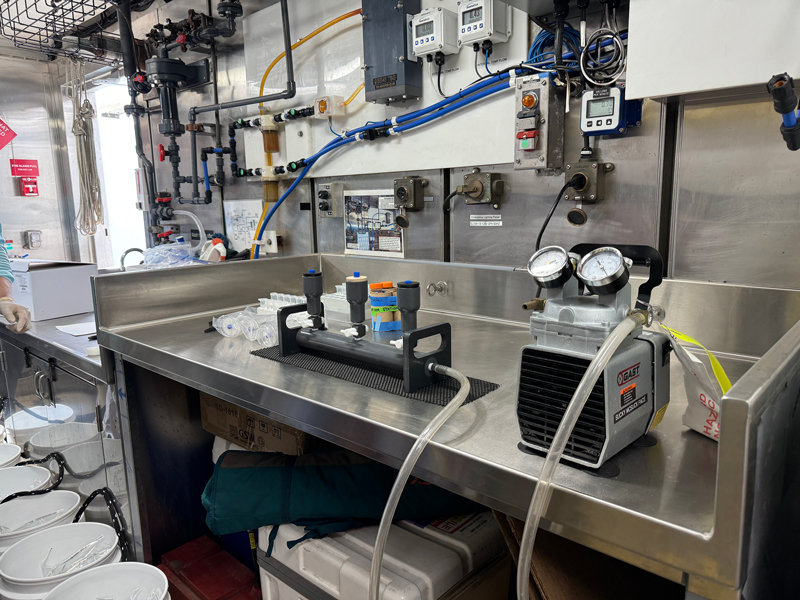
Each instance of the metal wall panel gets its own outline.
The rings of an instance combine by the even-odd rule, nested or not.
[[[589,219],[583,227],[574,227],[566,221],[566,211],[576,206],[574,201],[563,201],[557,209],[542,240],[542,245],[558,244],[567,247],[583,242],[606,242],[649,245],[657,247],[658,224],[660,203],[660,151],[663,143],[662,130],[665,107],[661,104],[647,100],[644,106],[642,126],[630,129],[626,135],[616,138],[591,138],[599,160],[615,163],[615,170],[606,176],[606,199],[594,205],[583,205]],[[506,182],[506,192],[498,211],[490,205],[465,205],[463,198],[456,198],[453,213],[452,259],[456,262],[518,266],[526,264],[534,250],[536,238],[543,222],[565,180],[565,175],[537,175],[535,171],[513,171],[509,166],[480,167],[499,172]],[[578,123],[580,105],[574,100],[566,120],[567,133],[565,148],[565,163],[577,161],[583,142]],[[502,227],[475,227],[470,225],[470,215],[491,215],[502,216]],[[455,169],[452,176],[451,189],[462,183],[467,169]]]
[[[800,263],[796,260],[800,247],[797,185],[798,181],[798,154],[788,151],[779,131],[781,119],[774,111],[768,96],[764,93],[763,99],[733,98],[685,104],[678,150],[677,184],[673,206],[673,228],[671,276],[688,279],[783,288],[800,289]]]
[[[404,231],[405,258],[420,260],[443,260],[441,243],[443,222],[442,200],[444,196],[441,171],[421,171],[412,174],[428,180],[428,184],[424,189],[424,196],[434,200],[425,203],[423,210],[414,212],[406,212],[411,225]],[[392,190],[394,179],[407,174],[390,173],[381,175],[369,175],[334,178],[321,178],[315,180],[315,190],[319,190],[320,185],[335,182],[341,182],[346,190]],[[343,254],[345,249],[344,230],[344,218],[323,218],[318,220],[317,235],[319,252]],[[316,194],[315,194],[313,203],[316,208]]]
[[[72,258],[70,240],[65,238],[62,228],[65,220],[71,216],[64,213],[62,179],[58,176],[60,167],[55,160],[55,153],[60,147],[60,137],[53,138],[58,132],[50,127],[58,125],[58,115],[54,113],[58,103],[53,102],[53,81],[47,64],[42,62],[4,58],[0,62],[0,117],[17,133],[17,137],[0,152],[0,220],[5,238],[14,242],[14,255],[28,254],[32,257],[61,260]],[[40,175],[38,179],[39,197],[21,197],[17,178],[11,176],[10,159],[38,159]],[[26,230],[42,230],[42,247],[38,250],[22,249],[22,232]]]

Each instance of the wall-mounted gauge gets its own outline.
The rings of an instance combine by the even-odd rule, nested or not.
[[[588,290],[594,294],[601,295],[613,294],[622,289],[627,283],[629,279],[629,273],[628,268],[633,264],[630,260],[624,258],[620,251],[612,247],[603,247],[592,251],[584,256],[578,265],[577,276],[584,284]]]
[[[572,276],[575,271],[575,266],[571,257],[565,249],[557,246],[550,246],[541,249],[532,256],[527,265],[527,270],[541,288],[555,288],[563,286]]]

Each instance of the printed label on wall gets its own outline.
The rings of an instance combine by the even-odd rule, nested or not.
[[[38,177],[39,173],[38,160],[31,160],[11,159],[10,161],[12,177]]]
[[[8,144],[15,138],[17,134],[3,121],[0,118],[0,149],[4,148]]]

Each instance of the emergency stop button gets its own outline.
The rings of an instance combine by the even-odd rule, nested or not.
[[[517,133],[518,146],[521,151],[536,151],[539,134],[539,130],[528,130],[526,131],[522,131]]]

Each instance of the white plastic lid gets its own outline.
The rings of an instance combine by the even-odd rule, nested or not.
[[[99,345],[92,345],[87,348],[87,356],[100,356],[100,350]]]

